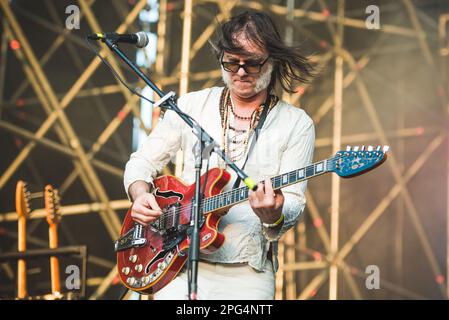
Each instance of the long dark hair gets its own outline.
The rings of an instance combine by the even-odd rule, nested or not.
[[[270,84],[271,89],[278,82],[286,92],[294,93],[293,85],[295,81],[302,83],[308,82],[314,75],[312,66],[307,58],[299,53],[299,46],[287,46],[282,39],[273,21],[269,15],[262,12],[246,11],[233,17],[225,23],[221,25],[220,29],[217,33],[217,39],[210,42],[217,59],[221,58],[224,51],[237,54],[245,54],[247,53],[236,39],[236,35],[243,35],[247,41],[261,48],[265,48],[269,54],[274,63],[272,76]]]

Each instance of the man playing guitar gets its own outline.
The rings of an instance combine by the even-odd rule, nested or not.
[[[216,42],[211,43],[216,56],[220,63],[225,87],[214,87],[186,94],[178,99],[178,106],[197,121],[221,146],[229,157],[255,181],[263,181],[255,192],[250,191],[247,201],[232,206],[222,218],[218,228],[227,238],[218,250],[209,254],[201,253],[198,276],[198,299],[274,299],[274,274],[277,269],[277,241],[289,229],[294,226],[304,209],[306,181],[274,191],[269,177],[308,165],[312,161],[315,135],[313,121],[304,111],[281,100],[274,93],[275,86],[291,92],[294,83],[307,81],[312,69],[306,58],[301,55],[296,48],[285,45],[271,18],[266,13],[245,12],[232,18],[221,26],[221,31]],[[189,127],[174,112],[168,111],[138,150],[132,154],[125,170],[124,183],[126,191],[133,202],[131,217],[145,227],[159,218],[161,209],[150,186],[153,180],[180,148],[184,151],[183,168],[181,179],[187,184],[194,183],[194,159],[192,148],[196,140]],[[185,267],[176,278],[154,295],[154,299],[187,299],[187,277]],[[212,167],[227,168],[214,153],[209,160]],[[223,190],[232,190],[236,180],[235,173],[230,171],[231,179]],[[260,120],[263,124],[257,135],[255,130]],[[256,137],[254,148],[249,148]],[[266,107],[266,117],[262,112]]]

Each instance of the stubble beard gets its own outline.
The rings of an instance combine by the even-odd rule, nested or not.
[[[264,72],[260,73],[259,77],[256,80],[255,86],[254,89],[254,95],[255,95],[266,89],[269,85],[271,80],[271,76],[273,71],[273,65],[269,64]],[[233,84],[232,81],[230,73],[226,71],[221,66],[222,79],[226,86],[231,89]]]

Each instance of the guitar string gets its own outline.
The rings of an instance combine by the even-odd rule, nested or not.
[[[156,221],[152,223],[152,225],[158,222],[160,225],[161,220],[168,220],[169,218],[173,218],[174,215],[179,213],[184,210],[188,210],[192,208],[192,203],[188,203],[190,204],[175,208],[175,212],[169,212],[165,211]],[[202,201],[202,210],[208,204],[210,204],[216,201],[218,197],[222,196],[226,193],[223,193],[207,198]],[[283,174],[273,178],[274,183],[278,182],[283,178],[281,177],[287,174],[290,175],[304,169],[305,170],[310,167],[315,167],[317,163],[314,164],[285,174]],[[234,196],[247,188],[246,186],[226,192],[228,197],[234,195]],[[328,159],[328,164],[335,164],[337,157]]]
[[[224,194],[228,195],[226,197],[234,196],[242,191],[248,187],[245,186],[238,188],[216,195],[212,196],[203,200],[202,202],[203,206],[205,206],[214,202],[220,197],[225,198]],[[282,176],[288,175],[290,177],[294,172],[295,176],[298,171],[303,170],[307,171],[308,168],[314,168],[321,162],[318,162],[302,168],[288,172],[284,174],[278,175],[272,179],[275,184],[281,180],[282,180]],[[328,159],[327,160],[327,166],[333,166],[341,157],[333,157]],[[177,210],[190,209],[191,207],[191,202],[187,205],[176,208]],[[315,173],[315,171],[313,175],[317,173]]]
[[[223,199],[231,197],[236,195],[248,188],[246,187],[242,187],[230,191],[207,198],[202,201],[202,208],[204,212],[206,206],[215,202],[222,203],[223,201],[218,200],[220,196]],[[162,220],[167,220],[177,214],[184,210],[192,209],[192,202],[187,205],[182,206],[175,208],[174,212],[169,212],[165,211],[163,215],[156,220],[156,221],[160,222]],[[275,185],[282,180],[282,176],[278,176],[272,179]],[[295,173],[301,169],[292,172],[286,173],[290,176],[293,173]],[[328,162],[332,165],[334,164],[334,160]],[[245,194],[246,197],[246,191]],[[210,211],[205,211],[208,212]]]
[[[206,205],[216,202],[219,197],[225,198],[224,195],[226,194],[228,198],[234,196],[247,188],[246,186],[238,188],[204,199],[201,204],[203,211]],[[167,221],[169,218],[173,218],[174,215],[179,213],[184,210],[188,210],[192,208],[192,203],[188,203],[190,204],[175,208],[174,213],[165,211],[156,221],[151,224],[152,225],[159,222],[159,226],[163,220]],[[289,175],[289,176],[294,173],[296,174],[299,170],[305,170],[306,173],[308,168],[314,168],[321,162],[318,162],[302,168],[283,174],[277,176],[273,178],[273,182],[275,183],[279,182],[282,178],[282,176]],[[335,162],[341,158],[336,156],[328,159],[326,164],[331,166],[335,164]],[[205,212],[210,212],[209,210]]]
[[[223,195],[226,194],[228,198],[234,196],[240,193],[248,187],[245,186],[243,187],[237,188],[205,199],[201,202],[202,206],[202,210],[208,204],[210,204],[217,201],[218,196],[224,198]],[[160,225],[161,220],[167,220],[174,217],[175,214],[179,214],[182,211],[191,209],[193,203],[188,203],[190,204],[185,205],[175,208],[175,212],[171,212],[163,211],[163,213],[156,221],[151,224],[152,225],[158,222]],[[293,173],[297,173],[298,171],[303,170],[307,171],[307,168],[311,168],[311,167],[315,168],[318,163],[316,163],[300,169],[299,169],[277,176],[273,178],[273,182],[276,183],[283,179],[281,177],[287,174],[290,176]],[[340,157],[335,157],[327,159],[327,164],[334,165]]]

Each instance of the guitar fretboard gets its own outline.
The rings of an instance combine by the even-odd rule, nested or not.
[[[335,168],[336,157],[335,157],[317,162],[300,169],[294,170],[290,172],[278,175],[271,178],[271,182],[274,190],[275,190],[300,182],[325,173],[331,171]],[[246,185],[211,197],[203,199],[201,208],[203,213],[207,213],[230,206],[248,199],[249,189]]]

